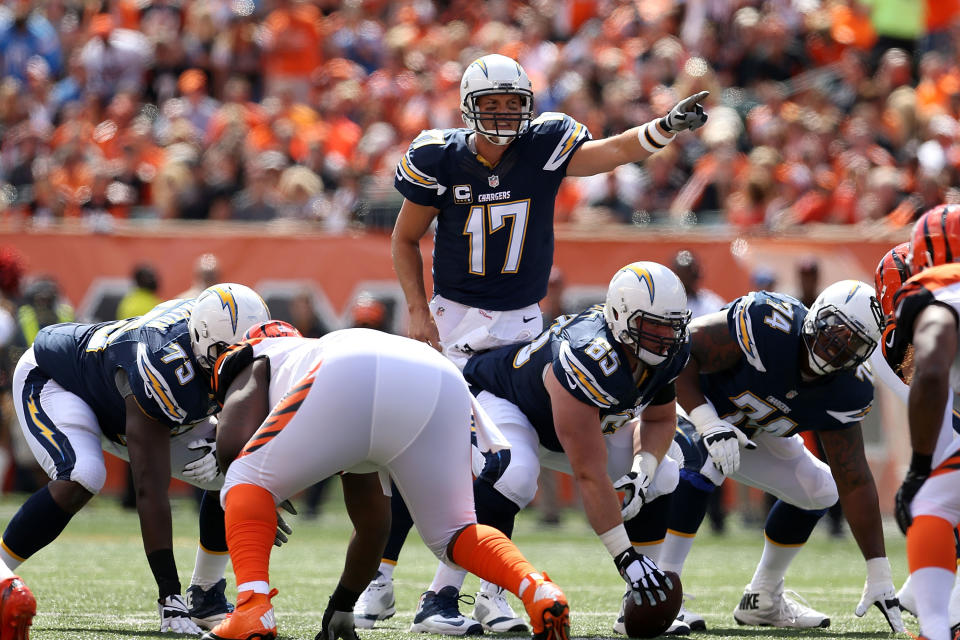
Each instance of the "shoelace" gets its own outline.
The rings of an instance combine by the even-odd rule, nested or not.
[[[475,605],[475,597],[465,594],[461,594],[456,598],[454,598],[437,594],[436,597],[439,613],[446,618],[455,618],[460,617],[458,602],[462,602],[466,605],[471,606]]]
[[[779,612],[789,618],[791,622],[796,622],[803,607],[812,610],[808,602],[799,594],[792,590],[786,590],[780,593],[780,607]]]

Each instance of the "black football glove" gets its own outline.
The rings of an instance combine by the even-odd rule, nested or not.
[[[360,640],[355,630],[355,622],[353,612],[338,611],[334,609],[331,603],[332,596],[325,610],[322,619],[322,627],[320,632],[315,636],[315,640]]]
[[[632,547],[613,558],[619,572],[634,593],[638,593],[653,606],[659,601],[666,601],[667,597],[664,588],[673,590],[673,583],[657,566],[650,558],[637,552]]]
[[[929,476],[929,471],[925,473],[915,471],[911,469],[907,474],[895,497],[895,513],[896,521],[901,531],[905,534],[912,522],[911,503],[919,490]]]

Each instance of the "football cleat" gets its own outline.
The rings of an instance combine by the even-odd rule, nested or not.
[[[916,616],[916,603],[912,588],[911,578],[909,575],[897,595],[899,603],[900,609]]]
[[[470,635],[483,635],[483,626],[477,621],[459,614],[458,602],[461,600],[470,605],[470,596],[461,596],[456,588],[452,586],[442,587],[439,592],[429,591],[422,594],[410,631],[422,633],[432,633],[455,636]]]
[[[236,609],[210,631],[203,635],[201,640],[275,640],[277,633],[277,627],[274,609],[270,600],[279,592],[274,588],[269,594],[262,594],[249,591],[242,593],[238,599]]]
[[[523,601],[533,627],[533,640],[569,640],[569,606],[562,590],[545,574],[531,573],[521,583],[519,591],[523,597]]]
[[[690,630],[697,631],[702,631],[707,629],[704,617],[685,608],[685,603],[688,598],[693,600],[693,596],[683,595],[683,601],[684,601],[678,614],[675,622],[681,622],[686,624]],[[668,628],[667,634],[671,634]]]
[[[356,603],[354,609],[354,619],[356,628],[370,629],[374,628],[376,622],[390,618],[396,614],[393,584],[392,579],[384,578],[382,573],[378,571],[373,579],[362,593]]]
[[[690,634],[692,628],[684,619],[682,607],[681,612],[673,622],[663,634],[664,635],[685,636]],[[625,622],[625,610],[626,599],[632,591],[628,588],[621,601],[621,605],[618,617],[613,626],[613,631],[620,635],[626,635]],[[702,617],[691,614],[698,618],[702,621]]]
[[[36,601],[30,590],[18,576],[12,576],[0,582],[0,640],[27,640],[29,636],[29,628],[36,613]]]
[[[773,590],[753,588],[751,584],[746,587],[740,602],[733,612],[736,622],[741,625],[786,627],[793,628],[825,628],[830,626],[830,617],[792,598],[802,599],[797,593],[784,591],[784,583],[782,579]]]
[[[210,588],[205,590],[199,585],[193,585],[188,588],[186,594],[190,617],[196,625],[209,631],[234,610],[234,605],[228,602],[225,595],[226,581],[222,578]]]
[[[490,593],[482,591],[477,593],[472,617],[481,623],[485,631],[498,632],[509,632],[526,633],[528,629],[524,621],[517,616],[507,600],[501,588],[497,593]]]

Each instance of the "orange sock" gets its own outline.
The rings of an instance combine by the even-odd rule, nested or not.
[[[927,515],[916,516],[907,532],[907,552],[909,568],[911,573],[926,567],[940,567],[952,572],[956,570],[957,564],[956,554],[953,536],[953,526],[947,521],[939,517]]]
[[[240,484],[231,488],[227,494],[225,505],[226,538],[236,579],[238,585],[256,581],[269,582],[269,558],[276,532],[277,522],[276,506],[272,495],[265,489],[249,484]]]
[[[525,577],[537,571],[509,538],[500,531],[487,525],[473,524],[464,529],[457,537],[452,550],[453,561],[468,571],[490,582],[505,587],[520,598],[519,588]]]

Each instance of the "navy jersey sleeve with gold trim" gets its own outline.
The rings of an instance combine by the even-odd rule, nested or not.
[[[800,302],[790,296],[769,292],[752,292],[731,303],[727,310],[728,328],[743,354],[741,362],[730,370],[700,376],[701,388],[721,417],[751,432],[758,430],[777,436],[788,436],[800,431],[842,429],[860,421],[870,411],[873,395],[872,372],[866,363],[854,371],[842,372],[808,381],[801,379],[799,366],[806,353],[801,330],[807,310]]]
[[[548,276],[553,262],[553,222],[555,197],[572,156],[591,135],[584,125],[563,114],[546,112],[532,122],[527,130],[508,146],[499,162],[493,167],[470,149],[469,137],[474,134],[468,129],[427,130],[414,140],[397,167],[394,186],[410,202],[439,209],[435,234],[433,269],[434,292],[465,305],[492,310],[518,309],[537,302],[545,295]]]

